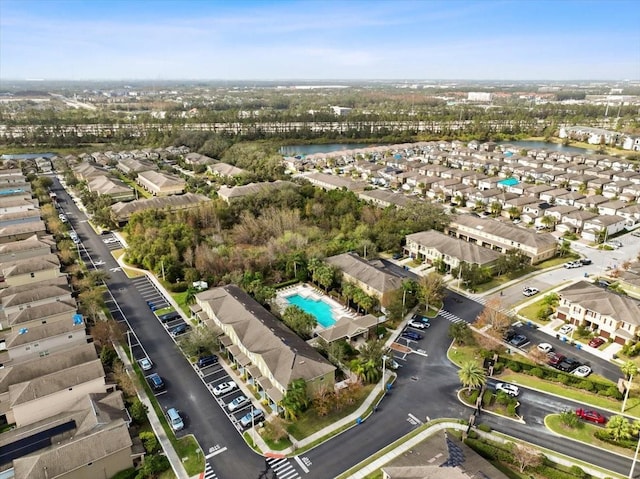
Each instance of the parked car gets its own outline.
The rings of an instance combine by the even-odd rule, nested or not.
[[[227,404],[228,409],[232,412],[243,407],[244,406],[249,403],[249,399],[245,396],[241,395],[231,401]]]
[[[563,264],[565,265],[563,266],[568,269],[578,268],[582,266],[583,265],[582,262],[578,261],[574,261]]]
[[[553,351],[553,347],[551,344],[547,343],[541,343],[537,345],[537,349],[542,352],[547,354]]]
[[[623,247],[623,244],[618,240],[610,240],[605,243],[608,246],[615,248],[615,249]]]
[[[430,327],[430,323],[426,323],[422,321],[412,320],[408,321],[408,326],[413,328],[422,329],[426,329]]]
[[[515,337],[517,333],[514,330],[510,329],[503,334],[504,341],[508,342]]]
[[[556,367],[567,357],[563,355],[555,353],[551,353],[549,357],[548,364],[553,367]]]
[[[574,327],[573,325],[569,324],[565,324],[565,325],[561,327],[558,331],[559,334],[563,335],[567,335],[571,333],[573,331]]]
[[[202,356],[198,358],[197,363],[196,363],[199,368],[203,368],[218,363],[218,357],[215,355],[209,355],[205,356]]]
[[[153,365],[152,361],[147,357],[140,359],[138,362],[140,366],[143,371],[147,371],[152,369]]]
[[[394,359],[391,357],[387,356],[383,356],[382,358],[385,362],[386,363],[386,367],[393,370],[397,370],[400,366],[398,362]]]
[[[230,392],[237,388],[236,382],[232,381],[227,381],[221,383],[215,387],[214,387],[213,391],[214,395],[219,396]]]
[[[523,290],[523,295],[524,295],[528,297],[532,296],[538,293],[540,291],[536,288],[532,287],[525,287]]]
[[[417,341],[423,339],[422,335],[413,331],[405,330],[404,330],[401,335],[403,338],[412,340]]]
[[[172,311],[158,316],[161,322],[165,323],[173,320],[181,318],[181,314],[176,311]]]
[[[565,358],[564,360],[557,365],[557,369],[558,369],[564,372],[572,372],[582,364],[577,360],[573,358]]]
[[[520,347],[528,343],[529,341],[527,337],[521,334],[516,334],[508,343],[516,347]]]
[[[185,323],[173,327],[170,331],[170,335],[174,338],[186,333],[190,328],[186,323]]]
[[[252,411],[243,416],[240,420],[240,425],[244,428],[248,427],[264,418],[264,414],[262,410],[258,409],[253,409]]]
[[[496,384],[496,391],[501,391],[511,396],[516,397],[519,395],[519,388],[516,386],[511,384],[505,383],[501,383],[501,382]]]
[[[580,377],[586,377],[590,375],[592,371],[590,367],[586,365],[582,365],[578,367],[571,373],[574,375]]]
[[[599,424],[605,424],[607,421],[606,417],[596,411],[590,410],[585,410],[580,408],[576,410],[576,415],[580,418],[592,422]]]
[[[590,347],[597,348],[604,344],[606,340],[600,337],[596,337],[596,338],[591,339],[588,344]]]
[[[587,258],[583,258],[579,261],[583,264],[581,265],[591,265],[593,261]]]
[[[606,280],[603,280],[601,279],[597,281],[597,285],[604,288],[608,288],[612,283]]]
[[[183,419],[181,417],[178,411],[174,408],[167,409],[167,419],[173,430],[176,431],[183,429],[184,425]]]
[[[152,389],[156,391],[160,391],[164,390],[166,386],[163,380],[157,373],[153,373],[147,377],[148,382]]]
[[[429,320],[430,319],[426,317],[418,314],[413,314],[411,318],[412,321],[417,321],[425,323],[430,325]]]
[[[63,214],[59,214],[59,218],[62,223],[67,223],[68,221],[67,216]]]

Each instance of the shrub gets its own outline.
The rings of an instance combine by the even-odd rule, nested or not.
[[[595,387],[595,385],[590,381],[583,380],[576,386],[579,388],[590,392],[594,391]]]
[[[537,367],[536,367],[529,370],[528,373],[538,378],[542,378],[541,379],[545,377],[545,373],[541,368]]]
[[[589,475],[581,468],[577,465],[573,465],[570,469],[570,473],[580,479],[587,479]]]
[[[484,432],[491,432],[492,429],[491,426],[485,423],[480,423],[482,424],[477,425],[477,429]]]
[[[540,308],[537,314],[536,313],[536,318],[540,320],[548,320],[550,315],[552,315],[554,311],[552,307],[547,305]]]
[[[137,473],[136,469],[132,467],[121,471],[112,476],[112,479],[133,479],[135,478]]]
[[[156,451],[159,445],[159,443],[154,433],[150,431],[143,431],[138,435],[141,440],[147,453],[150,454]]]
[[[510,398],[505,392],[501,391],[498,391],[496,395],[496,403],[502,405],[506,405],[510,402]]]
[[[509,361],[507,364],[507,366],[511,371],[516,372],[516,373],[521,371],[521,364],[517,362],[513,361]]]
[[[569,383],[569,379],[566,375],[562,374],[557,374],[556,377],[556,381],[566,385]]]
[[[483,407],[487,407],[491,405],[493,401],[494,396],[491,390],[485,390],[484,394],[483,392],[482,405]]]
[[[480,391],[478,389],[474,389],[469,396],[469,402],[473,404],[476,404]]]
[[[510,416],[516,416],[517,414],[517,402],[515,401],[511,401],[507,406],[507,414]]]
[[[147,418],[147,407],[136,397],[131,404],[129,408],[129,411],[132,418],[136,423],[141,424],[145,422]]]
[[[504,368],[504,363],[498,361],[498,362],[495,363],[494,368],[494,374],[498,374],[502,372]]]
[[[189,288],[189,284],[186,282],[180,282],[176,283],[173,283],[169,285],[169,290],[175,293],[179,293],[184,292]]]
[[[470,430],[467,437],[470,439],[478,439],[479,436],[476,431],[472,430]]]

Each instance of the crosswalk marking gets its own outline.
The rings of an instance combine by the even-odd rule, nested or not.
[[[441,309],[438,314],[448,320],[454,323],[464,322],[464,320],[456,315],[447,311],[443,309]]]
[[[275,472],[278,479],[293,479],[300,478],[300,474],[298,472],[290,462],[288,458],[266,458],[267,464],[268,462],[270,468]]]
[[[217,479],[217,476],[209,462],[205,462],[205,467],[203,479]]]

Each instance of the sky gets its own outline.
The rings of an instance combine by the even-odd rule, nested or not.
[[[0,0],[0,79],[91,80],[181,80],[327,80],[392,79],[529,80],[640,80],[640,1],[622,0],[579,1],[559,0],[479,0],[382,0],[378,1],[342,0],[288,1],[280,0],[184,0],[180,1],[116,0]]]

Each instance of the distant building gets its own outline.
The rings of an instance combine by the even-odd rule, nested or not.
[[[492,100],[492,93],[486,92],[468,92],[468,96],[467,97],[468,101],[483,102],[491,102]]]
[[[352,108],[347,107],[335,106],[331,106],[331,109],[334,114],[338,116],[344,116],[348,114],[352,111]]]

